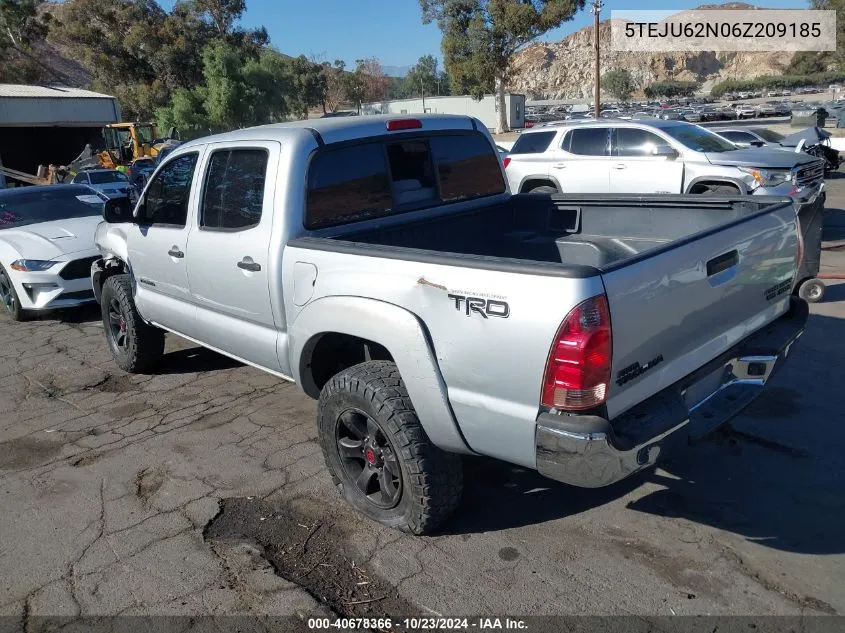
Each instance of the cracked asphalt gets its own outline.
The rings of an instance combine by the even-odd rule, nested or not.
[[[480,458],[466,460],[466,497],[458,516],[437,536],[413,538],[361,519],[339,499],[324,468],[315,433],[315,404],[292,385],[168,335],[166,355],[156,375],[124,375],[111,361],[96,308],[68,311],[19,325],[0,315],[0,617],[0,629],[20,630],[38,616],[171,615],[271,614],[300,616],[337,613],[479,615],[632,614],[641,616],[681,614],[845,614],[845,471],[841,449],[845,444],[845,284],[832,282],[825,302],[812,306],[808,328],[768,393],[723,431],[651,472],[604,490],[581,490],[557,484],[525,470]],[[829,181],[826,245],[845,240],[845,178]],[[824,253],[823,270],[845,272],[845,249]]]

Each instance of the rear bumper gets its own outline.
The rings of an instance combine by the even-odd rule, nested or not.
[[[802,334],[808,315],[807,303],[793,297],[790,312],[746,339],[704,367],[633,408],[612,422],[598,416],[542,414],[538,417],[535,442],[537,470],[546,477],[580,487],[595,488],[612,484],[653,465],[671,442],[700,438],[727,422],[757,397],[776,370],[782,366],[793,344]]]

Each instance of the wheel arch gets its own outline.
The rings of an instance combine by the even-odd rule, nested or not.
[[[748,193],[748,189],[746,184],[740,180],[728,177],[710,176],[702,176],[694,179],[688,183],[685,193],[693,194],[701,192],[699,191],[709,185],[726,186],[731,186],[738,189],[739,194],[743,195]]]
[[[525,193],[529,188],[533,188],[537,186],[554,186],[559,192],[563,191],[558,180],[554,177],[547,174],[536,174],[524,177],[520,183],[519,188],[517,193]]]
[[[448,399],[446,386],[439,368],[428,331],[423,322],[408,310],[390,303],[357,297],[327,297],[309,303],[294,320],[289,331],[289,354],[291,370],[295,379],[309,396],[318,398],[323,382],[342,369],[344,362],[356,363],[365,361],[364,350],[369,349],[370,360],[392,360],[398,368],[420,420],[431,440],[439,447],[453,452],[472,453],[461,433]],[[336,369],[329,376],[327,368]]]
[[[92,285],[96,301],[99,303],[101,298],[103,286],[109,277],[119,274],[131,274],[130,268],[127,263],[118,257],[111,256],[99,260],[95,263],[95,267],[92,271]]]

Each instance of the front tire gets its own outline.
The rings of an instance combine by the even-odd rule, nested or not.
[[[391,527],[418,535],[430,532],[450,518],[460,503],[462,488],[462,465],[458,455],[441,450],[431,442],[417,416],[396,365],[388,361],[369,361],[338,372],[323,388],[319,400],[318,416],[319,438],[326,463],[335,484],[346,501],[369,518]]]
[[[164,332],[145,323],[137,311],[132,296],[131,280],[128,274],[119,274],[108,277],[103,286],[101,296],[101,312],[107,340],[114,359],[118,366],[126,372],[135,373],[143,373],[157,363],[164,351]]]
[[[31,312],[23,309],[16,291],[9,277],[4,268],[0,265],[0,302],[13,320],[20,322],[28,320],[31,316]]]

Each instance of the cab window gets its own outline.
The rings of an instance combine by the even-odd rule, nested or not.
[[[138,223],[144,225],[158,225],[183,228],[186,224],[189,198],[195,170],[198,154],[194,152],[182,155],[172,160],[162,167],[149,184],[138,212]]]
[[[585,127],[581,128],[576,128],[568,132],[564,139],[562,148],[567,151],[573,154],[588,156],[608,156],[609,136],[609,128],[603,127]]]

